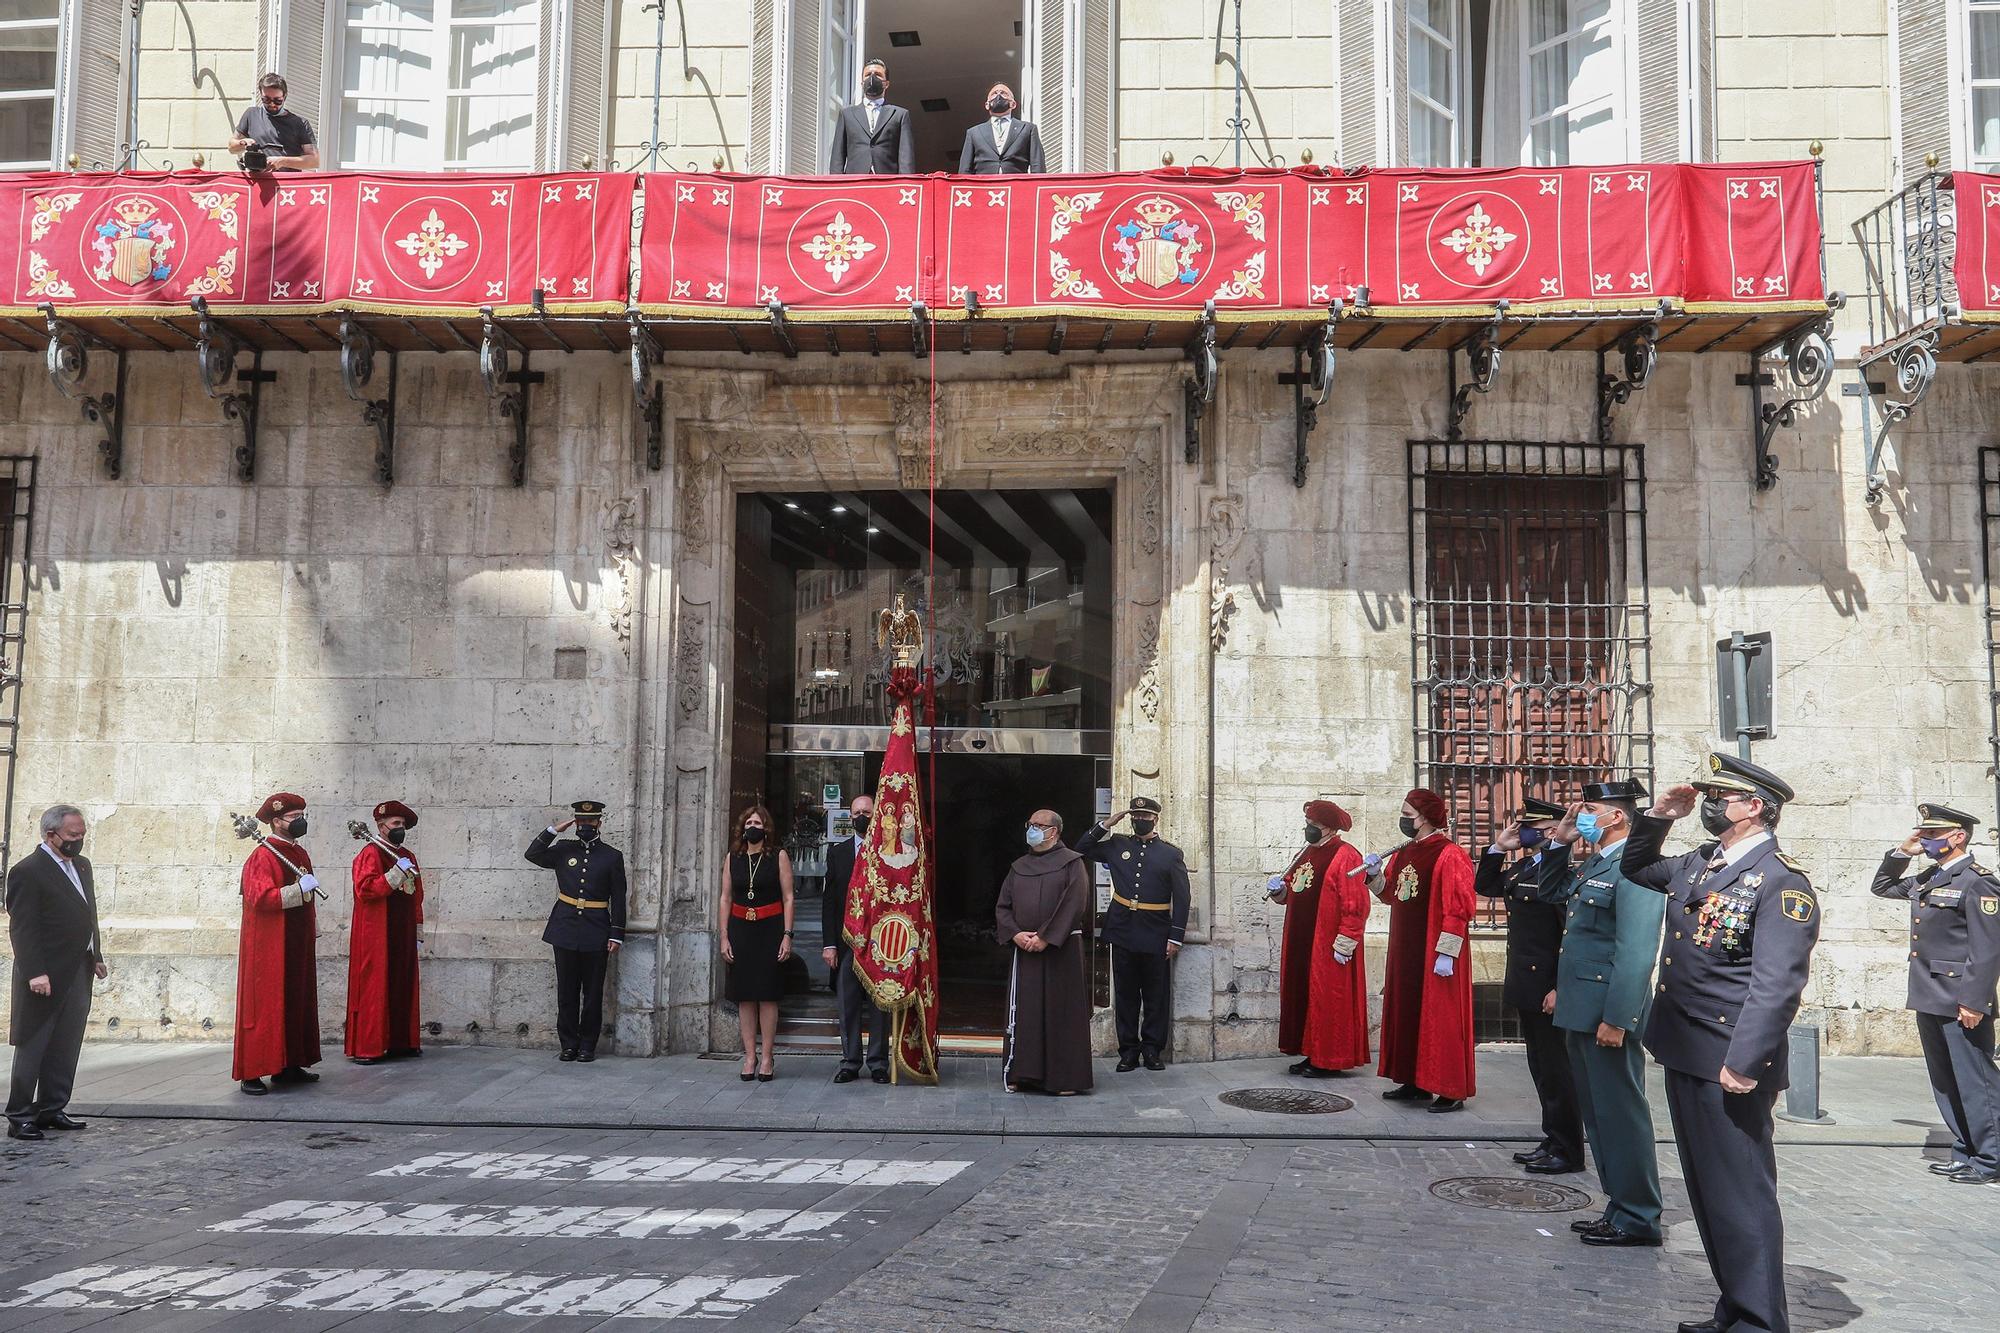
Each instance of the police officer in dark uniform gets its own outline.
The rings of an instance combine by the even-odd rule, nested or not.
[[[572,803],[573,818],[539,833],[524,854],[528,862],[556,872],[558,900],[551,911],[542,939],[554,948],[561,1061],[593,1062],[602,1024],[602,996],[608,958],[621,948],[625,932],[627,879],[622,852],[600,840],[603,802],[586,800]],[[557,838],[574,824],[576,839],[557,842]]]
[[[1120,1049],[1119,1072],[1133,1071],[1142,1060],[1148,1070],[1161,1070],[1170,1034],[1170,961],[1182,948],[1190,903],[1189,877],[1181,849],[1158,836],[1159,801],[1141,796],[1105,823],[1092,826],[1074,846],[1079,854],[1108,868],[1114,892],[1105,920],[1104,937],[1110,944],[1114,1014]],[[1131,835],[1110,832],[1129,816],[1133,822]]]
[[[1531,1076],[1541,1104],[1542,1142],[1534,1149],[1512,1155],[1532,1173],[1561,1174],[1581,1170],[1584,1160],[1583,1130],[1574,1082],[1563,1034],[1553,1026],[1551,998],[1555,989],[1557,960],[1564,927],[1563,907],[1541,899],[1541,882],[1553,864],[1543,854],[1549,828],[1565,816],[1564,806],[1528,796],[1516,821],[1482,854],[1476,872],[1474,890],[1483,897],[1504,899],[1507,907],[1506,965],[1502,998],[1517,1011]],[[1509,867],[1505,857],[1514,850],[1525,853]]]
[[[1912,917],[1907,1007],[1913,1010],[1929,1076],[1940,1112],[1954,1139],[1950,1161],[1930,1164],[1930,1170],[1960,1184],[2000,1185],[2000,1073],[1994,1066],[1996,985],[2000,985],[2000,880],[1973,860],[1967,847],[1978,819],[1940,803],[1919,804],[1920,821],[1909,839],[1886,855],[1871,887],[1875,896],[1908,900]],[[1921,850],[1935,865],[1907,878],[1910,861]]]
[[[1730,755],[1712,754],[1699,781],[1670,788],[1633,826],[1620,865],[1629,881],[1668,895],[1659,984],[1645,1034],[1645,1047],[1665,1069],[1666,1093],[1688,1197],[1720,1296],[1711,1319],[1679,1325],[1680,1333],[1762,1330],[1789,1333],[1784,1277],[1782,1214],[1778,1203],[1772,1117],[1777,1096],[1788,1084],[1788,1028],[1799,1007],[1820,925],[1816,895],[1802,869],[1781,852],[1773,834],[1793,789],[1770,770]],[[1661,848],[1674,820],[1693,812],[1699,799],[1702,826],[1713,838],[1693,852],[1667,857]]]

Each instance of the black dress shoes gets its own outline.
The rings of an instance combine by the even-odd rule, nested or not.
[[[1164,1070],[1165,1065],[1158,1053],[1146,1053],[1143,1058],[1144,1065],[1147,1070],[1156,1072]],[[1308,1073],[1309,1077],[1314,1075]]]
[[[594,1050],[590,1049],[580,1049],[576,1055],[576,1061],[580,1063],[587,1063],[594,1062],[595,1058]]]
[[[261,1096],[268,1095],[269,1089],[261,1079],[253,1079],[240,1080],[239,1089],[244,1095]]]
[[[73,1131],[81,1131],[87,1128],[86,1123],[59,1112],[49,1119],[38,1122],[38,1127],[44,1130]]]
[[[1287,1067],[1286,1072],[1293,1075],[1304,1075],[1311,1067],[1309,1059],[1302,1059]]]
[[[1682,1322],[1677,1325],[1677,1333],[1722,1333],[1722,1326],[1712,1318],[1696,1322]]]
[[[365,1066],[372,1066],[382,1063],[385,1057],[350,1057],[350,1063]]]
[[[871,1079],[875,1084],[884,1085],[889,1084],[891,1080],[889,1070],[879,1068],[871,1071]]]
[[[1582,1170],[1580,1166],[1564,1158],[1549,1155],[1539,1160],[1526,1163],[1525,1168],[1529,1173],[1551,1175],[1572,1173]]]
[[[1584,1234],[1605,1230],[1611,1225],[1604,1217],[1594,1218],[1595,1219],[1577,1220],[1570,1222],[1570,1230],[1575,1233]]]
[[[1133,1056],[1121,1056],[1115,1067],[1115,1071],[1121,1073],[1135,1071],[1138,1066],[1138,1059]]]
[[[564,1048],[559,1055],[559,1061],[564,1062],[573,1062],[577,1060],[578,1056],[578,1052],[572,1048]]]
[[[7,1131],[7,1137],[27,1141],[39,1141],[47,1137],[40,1128],[31,1123],[20,1123],[9,1121]]]
[[[1550,1154],[1548,1145],[1542,1144],[1531,1150],[1516,1152],[1511,1155],[1514,1162],[1524,1165],[1546,1157]]]
[[[1585,1231],[1579,1236],[1584,1244],[1599,1247],[1660,1247],[1664,1240],[1659,1236],[1647,1236],[1625,1232],[1613,1225],[1607,1223],[1602,1229]]]
[[[1461,1111],[1465,1102],[1461,1099],[1454,1099],[1438,1096],[1427,1109],[1430,1113],[1447,1113]]]
[[[1932,1173],[1940,1176],[1951,1177],[1956,1176],[1970,1169],[1969,1163],[1950,1161],[1944,1162],[1932,1162],[1928,1164],[1928,1170]]]
[[[282,1069],[272,1077],[272,1082],[283,1084],[308,1084],[320,1081],[320,1075],[302,1067],[293,1066]]]
[[[1404,1084],[1382,1093],[1382,1099],[1392,1101],[1415,1101],[1422,1100],[1429,1095],[1412,1084]]]
[[[838,1069],[831,1082],[837,1085],[851,1083],[857,1081],[859,1077],[859,1070],[842,1067]]]
[[[1944,1178],[1950,1183],[1965,1185],[1988,1186],[2000,1186],[2000,1174],[1988,1174],[1969,1168]]]

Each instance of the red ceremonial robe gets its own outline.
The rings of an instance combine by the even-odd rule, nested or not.
[[[420,866],[414,893],[395,892],[385,877],[396,861],[391,855],[371,843],[363,846],[351,864],[354,904],[349,943],[350,959],[344,1052],[351,1058],[372,1058],[420,1048],[418,928],[423,919],[423,889]],[[403,855],[415,863],[414,854],[406,849]]]
[[[1302,1055],[1309,1005],[1313,941],[1321,892],[1321,869],[1316,869],[1308,858],[1314,846],[1301,851],[1282,877],[1286,885],[1279,974],[1280,1005],[1278,1046],[1281,1054]]]
[[[238,1081],[266,1077],[288,1067],[307,1067],[320,1061],[315,945],[316,915],[311,894],[300,907],[283,909],[280,892],[297,878],[268,847],[260,846],[248,857],[241,874],[242,911],[232,1077]],[[302,847],[275,836],[270,839],[299,870],[311,872],[311,860]]]
[[[1340,1070],[1365,1065],[1369,1059],[1368,1004],[1363,943],[1367,919],[1372,905],[1365,878],[1348,872],[1359,869],[1362,854],[1350,843],[1331,835],[1306,852],[1321,886],[1311,949],[1310,990],[1304,1037],[1304,1054],[1315,1068]],[[1333,946],[1340,936],[1354,943],[1352,959],[1343,964],[1336,959]]]
[[[1435,1095],[1460,1100],[1474,1095],[1471,957],[1464,940],[1475,907],[1474,868],[1468,854],[1441,832],[1401,849],[1385,864],[1383,898],[1391,910],[1378,1074],[1399,1084],[1410,1084]],[[1440,936],[1455,936],[1460,942],[1451,978],[1437,976],[1434,971]]]

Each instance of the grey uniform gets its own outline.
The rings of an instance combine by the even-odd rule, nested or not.
[[[1789,1330],[1783,1263],[1783,1221],[1777,1198],[1772,1116],[1777,1095],[1786,1085],[1788,1028],[1798,1009],[1819,927],[1817,896],[1806,877],[1768,837],[1730,863],[1713,840],[1693,852],[1668,857],[1660,850],[1673,821],[1641,814],[1624,848],[1621,870],[1633,882],[1667,895],[1660,977],[1646,1031],[1646,1047],[1665,1068],[1669,1106],[1689,1200],[1719,1292],[1713,1321],[1723,1330]],[[1719,1078],[1724,1067],[1757,1083],[1748,1094],[1725,1093]]]
[[[1994,1066],[1996,984],[2000,984],[2000,883],[1968,854],[1907,877],[1910,858],[1898,850],[1887,853],[1871,887],[1875,895],[1910,902],[1911,934],[1907,1007],[1914,1012],[1932,1086],[1943,1119],[1953,1136],[1953,1159],[1984,1178],[2000,1177],[2000,1073]],[[1984,1016],[1970,1029],[1957,1021],[1961,1005]]]

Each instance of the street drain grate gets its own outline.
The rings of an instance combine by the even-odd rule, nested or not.
[[[1354,1103],[1348,1098],[1335,1094],[1309,1090],[1278,1088],[1251,1088],[1222,1093],[1219,1099],[1223,1104],[1240,1109],[1272,1114],[1305,1115],[1335,1113],[1352,1109]]]
[[[1576,1210],[1590,1205],[1593,1197],[1586,1192],[1566,1185],[1507,1177],[1458,1177],[1437,1181],[1431,1185],[1430,1192],[1439,1199],[1468,1206],[1522,1212],[1555,1213]]]

